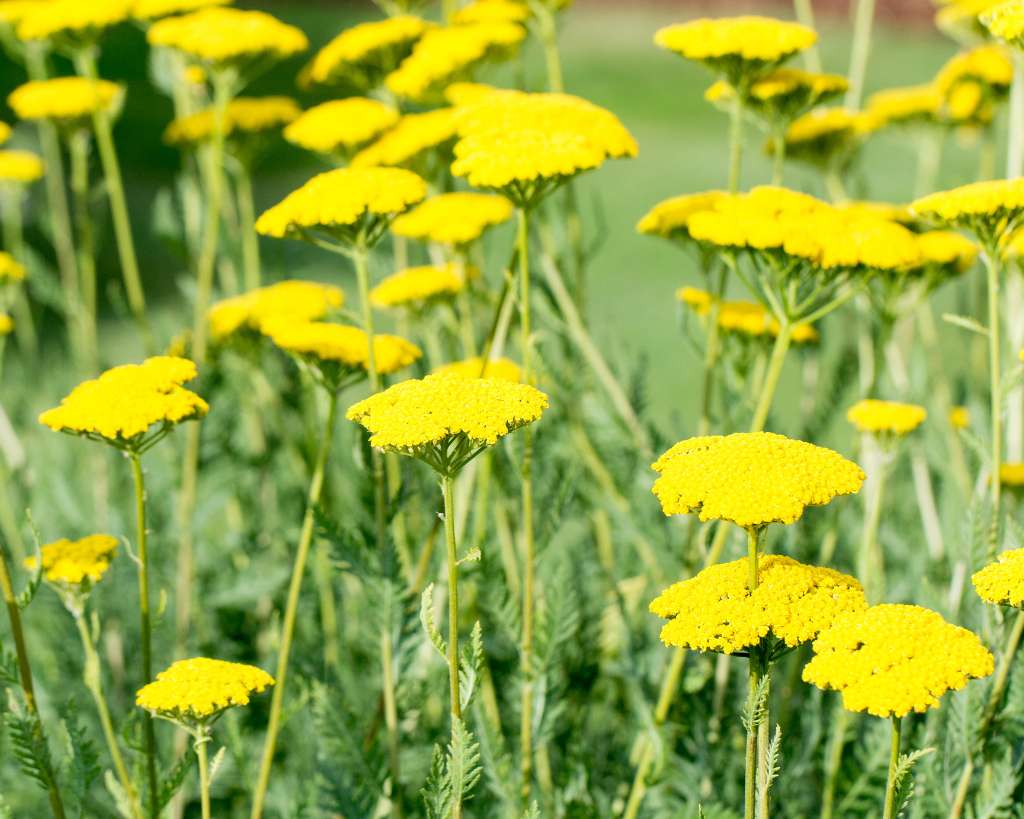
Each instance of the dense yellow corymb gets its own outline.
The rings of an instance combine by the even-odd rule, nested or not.
[[[465,287],[466,278],[453,263],[439,266],[431,265],[417,266],[398,271],[385,278],[370,291],[370,300],[375,306],[387,308],[418,306],[435,299],[453,296]]]
[[[764,17],[751,15],[728,18],[703,18],[661,28],[655,35],[655,43],[688,59],[712,64],[724,58],[733,58],[756,63],[775,64],[815,44],[818,36],[813,30],[800,24]]]
[[[467,192],[453,192],[432,197],[396,219],[392,225],[392,232],[396,235],[443,244],[464,245],[479,239],[487,229],[506,221],[513,215],[513,205],[507,198],[498,195]]]
[[[39,40],[67,36],[86,35],[101,31],[129,19],[134,0],[52,0],[48,2],[35,4],[24,12],[16,28],[17,36],[23,40]]]
[[[261,98],[241,97],[232,100],[227,106],[224,125],[226,138],[239,134],[256,134],[277,129],[294,121],[302,112],[297,102],[290,97],[274,96]],[[207,108],[196,113],[173,120],[164,132],[164,140],[175,145],[197,143],[211,138],[214,131],[216,114],[213,108]]]
[[[9,282],[17,282],[25,279],[26,272],[24,266],[20,263],[9,253],[5,251],[0,251],[0,285]]]
[[[215,6],[204,8],[189,14],[165,18],[153,24],[148,31],[147,38],[151,45],[175,49],[204,62],[218,64],[261,58],[283,59],[306,50],[308,46],[308,39],[300,29],[282,22],[268,13]]]
[[[309,321],[322,318],[331,311],[340,308],[344,302],[344,292],[336,286],[301,280],[289,280],[253,290],[238,296],[222,300],[213,305],[207,315],[213,339],[222,339],[243,328],[261,332],[266,321],[284,318]]]
[[[304,357],[313,357],[321,361],[338,363],[349,369],[366,371],[369,367],[369,346],[367,333],[359,327],[323,322],[313,322],[286,318],[270,320],[264,327],[264,332],[277,346],[286,351]],[[401,337],[385,334],[374,334],[373,345],[376,370],[379,374],[387,375],[409,366],[421,357],[422,351],[414,344]]]
[[[925,421],[927,413],[924,407],[912,404],[874,399],[863,399],[851,407],[847,413],[847,420],[861,432],[903,435],[913,431]]]
[[[351,162],[352,167],[399,166],[408,164],[427,151],[450,142],[456,137],[456,112],[454,108],[441,108],[435,110],[402,116],[394,127],[379,136],[377,140],[354,155]]]
[[[324,46],[315,56],[305,71],[304,76],[312,83],[326,83],[343,78],[352,80],[360,87],[372,85],[379,79],[378,68],[383,66],[385,72],[393,68],[394,55],[408,48],[434,25],[418,17],[407,15],[398,15],[384,20],[362,23],[345,30]]]
[[[9,183],[26,184],[36,181],[44,175],[44,166],[40,157],[29,151],[13,149],[0,150],[0,183]]]
[[[40,551],[42,573],[45,580],[52,584],[66,586],[79,586],[85,583],[95,583],[100,581],[109,568],[117,548],[118,542],[113,536],[105,534],[94,534],[76,540],[62,539],[43,545]],[[25,560],[25,567],[35,570],[39,565],[39,560],[35,557],[30,557]]]
[[[991,223],[1018,218],[1024,211],[1024,179],[1001,179],[977,182],[946,191],[938,192],[916,200],[911,206],[912,211],[922,217],[955,226],[971,227],[979,221]]]
[[[325,154],[349,152],[373,139],[398,121],[400,115],[393,107],[372,99],[361,97],[352,97],[326,102],[305,111],[283,130],[286,140],[305,149]]]
[[[63,121],[84,119],[97,112],[110,109],[120,101],[122,90],[117,84],[103,80],[93,80],[80,77],[62,77],[54,79],[28,82],[15,89],[8,97],[8,103],[20,119],[27,120],[49,119]]]
[[[486,378],[516,382],[522,382],[522,368],[516,363],[509,359],[504,357],[488,360],[485,365],[481,357],[475,356],[464,360],[441,365],[434,369],[433,374],[442,375],[452,375],[470,378]]]
[[[136,705],[142,708],[166,718],[188,722],[206,720],[231,707],[248,705],[253,694],[258,694],[275,684],[274,678],[255,666],[205,658],[194,658],[175,662],[169,668],[157,674],[156,679],[136,692]]]
[[[997,605],[1020,607],[1024,604],[1024,549],[1015,549],[1002,552],[995,561],[972,575],[972,582],[978,595],[987,602]]]

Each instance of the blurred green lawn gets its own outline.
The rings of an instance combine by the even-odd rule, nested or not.
[[[701,98],[710,78],[700,69],[653,46],[653,31],[687,12],[660,5],[613,8],[608,6],[574,8],[566,16],[562,41],[567,88],[616,112],[640,141],[640,156],[637,160],[613,162],[582,180],[581,194],[589,212],[599,202],[603,245],[590,270],[590,319],[600,342],[615,363],[630,366],[641,356],[650,364],[650,395],[657,416],[664,420],[672,410],[689,408],[694,381],[684,376],[699,363],[681,339],[674,290],[683,283],[699,284],[689,256],[667,244],[635,234],[634,224],[650,205],[670,195],[722,186],[726,173],[726,118]],[[147,285],[183,323],[184,310],[172,288],[182,264],[148,232],[155,190],[171,185],[179,157],[160,143],[160,135],[171,115],[170,105],[146,80],[146,46],[140,31],[124,26],[104,41],[103,74],[128,85],[128,102],[116,132],[126,168]],[[876,31],[867,89],[927,81],[957,47],[937,33],[921,29],[882,29]],[[870,142],[853,187],[854,195],[902,202],[912,194],[915,147],[900,136],[881,136]],[[309,32],[315,48],[352,22],[375,13],[368,6],[363,13],[289,0],[260,5]],[[283,144],[266,163],[257,183],[258,207],[267,206],[320,168],[315,159]],[[324,275],[334,261],[294,243],[264,242],[265,265],[271,275]],[[825,69],[842,73],[847,65],[849,31],[839,20],[821,26]],[[947,152],[940,183],[954,184],[974,178],[977,151],[953,144]],[[750,133],[747,139],[743,186],[766,182],[769,174],[758,134]],[[302,61],[297,60],[280,67],[249,93],[296,93],[292,80]],[[527,74],[531,87],[540,88],[545,78],[538,53],[528,51]],[[820,194],[812,174],[791,167],[787,183]],[[9,61],[0,70],[0,89],[4,94],[23,79]],[[117,282],[117,263],[108,245],[102,267],[109,282]],[[163,318],[173,325],[176,317],[171,313]],[[377,272],[388,272],[382,259]]]

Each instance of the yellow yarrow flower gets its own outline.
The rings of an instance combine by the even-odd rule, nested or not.
[[[935,123],[943,106],[943,96],[933,83],[919,85],[893,88],[874,93],[868,98],[867,113],[872,119],[876,127],[920,123]]]
[[[821,165],[845,160],[879,124],[872,115],[839,107],[815,109],[791,123],[784,134],[786,157]]]
[[[1024,549],[1006,550],[999,554],[996,561],[987,565],[972,575],[972,583],[980,599],[995,605],[1003,605],[1020,608],[1024,602]]]
[[[452,106],[459,107],[477,103],[490,94],[502,90],[490,84],[468,81],[460,81],[449,84],[444,91],[444,98]]]
[[[0,144],[4,144],[10,139],[12,131],[11,127],[5,123],[0,122]]]
[[[512,0],[475,0],[457,10],[451,19],[452,23],[459,25],[487,22],[501,22],[526,23],[530,17],[530,11],[526,4]]]
[[[813,644],[814,656],[804,669],[802,679],[819,687],[841,692],[844,709],[883,717],[901,717],[912,711],[921,713],[939,705],[939,699],[947,690],[960,690],[969,679],[987,676],[994,668],[993,657],[975,634],[963,628],[949,624],[938,613],[913,605],[884,604],[873,606],[862,612],[840,615],[832,626],[821,634]]]
[[[135,18],[141,20],[153,20],[167,16],[193,12],[202,8],[213,6],[231,5],[234,0],[136,0],[132,12]]]
[[[454,108],[443,108],[431,111],[402,116],[394,127],[384,133],[374,142],[361,150],[351,160],[351,167],[396,166],[406,166],[426,151],[441,146],[454,140],[456,132],[456,112]]]
[[[759,559],[757,587],[752,593],[748,587],[750,569],[747,558],[709,566],[692,578],[672,585],[650,603],[650,612],[669,621],[661,630],[661,641],[667,645],[702,651],[712,651],[730,654],[759,645],[762,639],[768,638],[790,647],[809,642],[830,626],[841,613],[863,611],[867,605],[862,587],[856,579],[830,569],[802,564],[788,557],[769,555]]]
[[[298,118],[302,112],[297,102],[292,98],[280,96],[266,97],[239,97],[230,101],[227,107],[225,121],[225,137],[230,139],[241,134],[253,135],[279,129]],[[172,145],[193,145],[210,139],[213,135],[216,113],[211,107],[195,113],[173,120],[164,132],[164,141]]]
[[[86,2],[79,0],[51,0],[28,9],[21,18],[16,29],[17,36],[24,41],[63,38],[67,38],[75,42],[87,42],[99,36],[102,31],[130,18],[133,0],[90,0]]]
[[[0,337],[10,334],[14,328],[14,323],[10,316],[0,311]]]
[[[523,381],[523,375],[522,368],[516,363],[509,359],[504,357],[489,360],[485,363],[480,356],[475,356],[464,360],[441,365],[435,368],[432,373],[436,375],[457,376],[471,378],[484,378],[508,381],[518,383]]]
[[[0,250],[0,285],[9,282],[19,282],[25,280],[26,272],[24,266],[20,263],[9,253]]]
[[[775,522],[790,524],[802,517],[805,507],[828,504],[835,496],[857,493],[866,477],[860,467],[832,450],[772,433],[758,432],[686,439],[671,448],[652,466],[660,475],[652,489],[666,515],[697,513],[701,521],[728,520],[743,528],[762,527]]]
[[[0,26],[15,27],[27,16],[43,5],[49,4],[52,0],[0,0]]]
[[[463,246],[479,239],[488,228],[506,222],[513,214],[513,204],[503,196],[468,192],[454,192],[432,197],[396,219],[390,228],[395,235],[426,241],[457,246]]]
[[[999,475],[1000,483],[1004,486],[1012,488],[1017,488],[1024,487],[1024,463],[1008,463],[1004,462],[1000,464]]]
[[[848,90],[848,80],[840,75],[815,73],[793,68],[779,68],[755,80],[749,86],[744,106],[750,111],[768,123],[773,124],[788,122],[809,110],[832,100]],[[727,80],[719,80],[707,89],[704,96],[707,101],[723,107],[731,104],[735,97],[735,88]]]
[[[992,35],[1010,44],[1017,45],[1024,43],[1024,3],[1019,0],[1010,0],[988,9],[979,16],[981,23],[990,31]]]
[[[61,402],[60,406],[43,412],[38,421],[53,430],[103,440],[121,449],[137,450],[179,423],[202,418],[208,412],[208,406],[202,398],[181,385],[197,377],[196,365],[188,359],[157,355],[138,365],[122,365],[106,371],[97,378],[80,383]]]
[[[295,145],[318,153],[347,155],[361,145],[368,142],[396,123],[399,118],[398,112],[389,105],[363,97],[353,97],[331,101],[316,106],[304,112],[283,131],[285,139]]]
[[[968,428],[970,424],[970,413],[967,407],[961,406],[954,406],[949,411],[948,421],[953,428],[958,430]]]
[[[40,551],[42,576],[47,582],[59,587],[70,587],[87,586],[99,582],[108,570],[117,548],[118,542],[116,538],[106,534],[94,534],[73,541],[65,538],[43,545]],[[36,570],[40,565],[40,560],[33,556],[23,561],[27,569]]]
[[[0,150],[0,184],[7,183],[28,184],[42,178],[44,171],[43,161],[34,153],[22,150]]]
[[[938,10],[935,16],[935,23],[938,28],[957,40],[970,41],[991,36],[989,30],[982,22],[980,18],[982,14],[1001,4],[1005,0],[951,0]]]
[[[714,296],[706,290],[689,286],[680,288],[676,292],[676,296],[678,300],[695,312],[698,316],[704,316],[708,314],[715,300]]]
[[[776,337],[780,331],[780,324],[764,306],[758,303],[746,301],[723,301],[719,303],[718,324],[723,331],[754,338],[763,337]],[[715,301],[714,296],[706,291],[692,287],[683,287],[676,291],[676,298],[700,317],[708,316]],[[791,326],[791,340],[796,343],[807,343],[817,341],[819,336],[813,326],[805,323],[799,323]]]
[[[953,227],[969,229],[985,244],[993,244],[1014,231],[1024,217],[1024,179],[1000,179],[973,183],[950,190],[931,194],[915,201],[911,206],[912,212],[921,217]]]
[[[956,54],[942,67],[934,79],[934,84],[944,99],[943,116],[954,123],[972,121],[985,121],[991,118],[991,102],[1004,99],[1011,85],[1013,72],[1012,60],[1005,47],[995,44],[987,44]]]
[[[322,283],[299,280],[290,280],[255,289],[241,295],[219,301],[212,306],[207,314],[212,338],[219,341],[244,328],[261,333],[266,322],[276,319],[287,319],[311,321],[323,318],[331,311],[339,309],[344,304],[344,293],[340,288]]]
[[[260,11],[246,11],[225,7],[208,7],[185,15],[165,18],[153,24],[146,34],[151,46],[171,48],[203,62],[219,65],[255,60],[284,59],[306,50],[309,44],[306,36],[300,29],[282,22],[271,15]]]
[[[229,708],[248,705],[253,694],[261,693],[276,682],[262,669],[249,665],[205,658],[194,658],[175,662],[167,669],[157,674],[155,681],[146,685],[136,693],[136,705],[163,718],[189,725],[208,723]]]
[[[441,475],[453,476],[475,456],[514,430],[539,419],[548,405],[547,396],[529,385],[489,378],[473,379],[455,375],[430,375],[424,378],[403,381],[350,407],[346,416],[369,430],[371,446],[417,458],[429,464]]]
[[[104,80],[92,80],[80,77],[62,77],[53,79],[29,82],[18,87],[8,97],[8,103],[21,120],[54,120],[62,124],[69,124],[86,119],[97,112],[119,108],[123,95],[123,89],[115,83]]]
[[[357,88],[368,90],[376,87],[410,52],[414,43],[434,25],[418,17],[407,15],[399,15],[385,20],[362,23],[340,33],[317,53],[302,75],[310,83],[323,84],[344,79]]]
[[[385,278],[370,291],[369,297],[372,304],[381,308],[411,307],[435,300],[454,296],[465,287],[466,282],[465,278],[453,263],[441,266],[427,265],[408,268],[397,272]]]
[[[692,217],[697,213],[708,210],[713,210],[716,204],[724,199],[728,199],[730,195],[723,191],[715,190],[701,193],[676,196],[658,203],[638,222],[636,228],[639,233],[671,239],[690,240],[689,224]]]
[[[925,408],[918,405],[874,399],[863,399],[851,407],[847,413],[847,420],[861,432],[899,436],[906,434],[914,430],[924,422],[927,416]]]
[[[951,272],[960,273],[970,268],[976,260],[979,252],[977,245],[958,233],[951,231],[935,230],[918,234],[917,240],[924,264],[948,268]]]

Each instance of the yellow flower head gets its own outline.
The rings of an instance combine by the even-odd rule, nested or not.
[[[948,226],[965,228],[975,233],[984,244],[994,242],[1012,232],[1024,216],[1024,179],[1002,179],[977,182],[946,191],[931,194],[913,202],[911,208],[916,215]]]
[[[860,432],[901,436],[914,430],[924,422],[927,416],[925,408],[917,405],[874,399],[863,399],[851,407],[847,413],[847,419]]]
[[[249,704],[251,695],[261,693],[276,682],[262,669],[249,665],[205,658],[194,658],[176,662],[156,676],[156,680],[140,689],[136,694],[136,705],[159,716],[186,724],[207,722],[229,708]]]
[[[1017,489],[1024,487],[1024,463],[1008,463],[1004,462],[1000,464],[999,473],[999,479],[1002,486]]]
[[[853,494],[859,491],[865,476],[860,467],[831,450],[773,433],[759,432],[692,438],[679,442],[667,451],[652,467],[661,474],[652,489],[666,515],[696,513],[702,521],[718,519],[730,521],[743,528],[760,527],[777,522],[788,524],[800,519],[806,507],[826,504],[839,495]]]
[[[676,196],[658,203],[638,222],[636,229],[641,233],[670,239],[687,240],[691,238],[689,227],[690,220],[697,213],[713,209],[718,202],[730,196],[722,191],[709,191],[701,193]]]
[[[340,288],[322,283],[299,280],[289,280],[252,290],[239,296],[228,298],[213,305],[207,314],[213,340],[220,340],[242,329],[247,329],[260,332],[266,322],[275,319],[286,319],[310,321],[323,318],[328,312],[340,308],[344,302],[344,293]]]
[[[0,311],[0,337],[10,334],[13,331],[14,327],[13,321],[10,316]]]
[[[428,150],[444,145],[454,140],[456,131],[456,112],[454,108],[443,108],[423,113],[403,115],[394,127],[384,133],[373,143],[364,148],[353,157],[351,163],[352,167],[395,166],[407,166]]]
[[[943,95],[933,83],[919,85],[893,88],[877,92],[868,99],[867,112],[877,127],[916,123],[935,123],[939,115],[943,104]]]
[[[406,99],[421,100],[440,89],[485,60],[499,58],[512,53],[525,37],[527,31],[520,25],[509,22],[483,22],[471,24],[435,28],[426,32],[414,47],[411,53],[386,79],[386,86],[395,94]]]
[[[391,220],[426,197],[426,183],[412,171],[395,168],[342,168],[317,175],[276,205],[262,214],[256,224],[257,233],[278,238],[299,237],[308,231],[322,232],[349,242],[361,239],[369,244],[378,240]]]
[[[963,406],[954,406],[949,410],[948,421],[953,428],[958,430],[970,427],[970,413],[967,407]]]
[[[302,74],[309,83],[324,84],[344,80],[358,89],[369,90],[379,85],[383,77],[395,69],[411,50],[413,44],[434,25],[415,16],[401,15],[383,20],[363,23],[343,31],[320,50]]]
[[[444,90],[444,98],[450,105],[458,107],[477,103],[490,94],[501,90],[492,85],[476,82],[464,81],[450,83]]]
[[[934,85],[945,100],[945,115],[954,122],[966,119],[968,114],[977,109],[985,97],[999,99],[1005,96],[1012,82],[1013,68],[1011,59],[1005,47],[997,44],[988,44],[955,54],[939,71],[934,80]],[[965,90],[976,98],[972,105],[964,95]]]
[[[840,75],[815,73],[793,68],[779,68],[755,80],[750,85],[745,103],[746,108],[771,124],[787,122],[816,107],[832,100],[845,92],[848,87],[848,80]],[[718,80],[705,91],[705,99],[717,105],[730,105],[734,99],[735,89],[727,80]]]
[[[186,15],[165,18],[153,24],[148,31],[147,38],[151,46],[171,48],[182,52],[199,61],[218,65],[256,60],[284,59],[306,50],[309,44],[305,34],[300,29],[282,22],[267,13],[214,6],[201,9]]]
[[[225,136],[229,138],[275,131],[295,120],[302,113],[298,103],[292,98],[280,96],[258,98],[240,97],[231,100],[227,107],[225,122]],[[193,145],[212,138],[215,125],[215,112],[211,107],[172,121],[164,133],[164,140],[171,145]]]
[[[761,557],[758,567],[758,586],[752,593],[748,587],[749,564],[747,558],[709,566],[692,578],[672,585],[651,602],[649,611],[670,621],[661,629],[661,639],[667,645],[702,651],[713,651],[729,654],[758,645],[763,638],[771,637],[790,647],[811,641],[842,613],[863,611],[867,606],[861,585],[856,579],[830,569],[802,564],[788,557],[770,555]]]
[[[24,281],[26,274],[24,266],[20,263],[9,253],[0,250],[0,286],[6,283]]]
[[[48,5],[52,0],[0,0],[0,26],[15,27],[26,17],[43,5]]]
[[[10,138],[12,131],[11,127],[5,123],[0,122],[0,144],[6,143]]]
[[[34,153],[22,150],[0,150],[0,185],[5,183],[26,184],[36,181],[44,175],[44,166],[42,160]]]
[[[434,375],[457,376],[472,378],[485,378],[520,383],[523,379],[522,367],[509,359],[504,357],[489,360],[485,363],[480,356],[475,356],[467,359],[438,366],[433,371]]]
[[[123,94],[121,87],[114,83],[103,80],[92,80],[80,77],[62,77],[53,79],[29,82],[18,87],[8,97],[8,103],[21,120],[55,120],[61,123],[71,123],[89,118],[93,113],[118,107]]]
[[[953,38],[964,41],[973,41],[991,36],[990,31],[980,19],[981,15],[1005,1],[1003,0],[951,0],[942,5],[935,15],[935,23],[938,28]]]
[[[1018,45],[1024,41],[1024,3],[1019,0],[1009,0],[987,10],[980,15],[980,21],[991,33],[995,37],[1008,43]]]
[[[976,261],[979,251],[977,245],[958,233],[952,231],[936,230],[918,234],[917,240],[924,265],[942,268],[953,274],[962,273],[971,267]]]
[[[70,587],[88,586],[100,581],[109,568],[117,547],[117,539],[107,534],[93,534],[74,541],[61,539],[45,545],[41,549],[41,561],[43,577],[47,582],[57,586]],[[25,560],[25,567],[35,570],[39,564],[37,557],[30,557]]]
[[[346,155],[361,145],[373,139],[398,121],[399,115],[395,109],[378,101],[362,97],[354,97],[345,99],[330,101],[316,106],[306,111],[284,129],[284,136],[287,141],[308,150],[325,154],[337,153]]]
[[[96,37],[104,30],[128,19],[131,15],[133,0],[90,0],[86,2],[79,0],[50,0],[50,2],[35,4],[22,16],[16,30],[18,38],[25,41],[61,38],[68,38],[74,41],[87,41]]]
[[[490,378],[474,379],[456,375],[430,375],[424,378],[403,381],[350,407],[346,416],[369,430],[371,446],[418,458],[427,463],[440,474],[452,476],[481,451],[516,429],[539,419],[548,404],[547,396],[529,385]]]
[[[867,713],[880,717],[901,717],[912,711],[922,713],[939,704],[939,699],[947,690],[960,690],[969,679],[987,676],[994,668],[993,657],[975,634],[963,628],[949,624],[937,613],[915,605],[884,604],[873,606],[862,612],[840,615],[832,626],[814,641],[814,656],[804,669],[802,678],[816,687],[841,691],[843,705],[847,710]]]
[[[1019,607],[1024,603],[1024,548],[1001,552],[996,560],[972,575],[972,584],[981,599],[992,604]]]
[[[392,225],[392,232],[396,235],[443,244],[462,246],[479,239],[488,228],[506,221],[513,215],[513,207],[510,201],[502,196],[469,192],[454,192],[432,197],[396,219]]]
[[[465,280],[454,264],[449,264],[442,266],[427,265],[408,268],[397,272],[383,279],[369,294],[371,303],[378,307],[387,308],[416,306],[437,299],[447,298],[456,295],[465,285]]]
[[[703,18],[668,26],[656,32],[654,40],[658,46],[674,52],[687,59],[702,63],[712,70],[723,75],[731,84],[748,83],[791,57],[816,43],[817,35],[813,30],[799,24],[758,16],[741,16],[715,19]]]
[[[97,378],[80,383],[61,402],[60,406],[43,412],[39,417],[39,422],[50,429],[103,440],[123,449],[138,449],[176,424],[204,417],[209,407],[201,397],[181,386],[197,376],[196,364],[187,359],[165,356],[151,357],[140,365],[122,365],[106,371]],[[147,436],[154,425],[160,425],[153,435]]]
[[[141,20],[153,20],[168,16],[192,12],[210,6],[220,6],[232,4],[233,0],[136,0],[132,12],[135,18]]]
[[[715,300],[714,296],[705,290],[693,287],[685,286],[676,291],[676,298],[698,315],[703,316],[708,314]]]
[[[458,25],[477,23],[509,22],[514,23],[526,23],[530,16],[530,11],[526,4],[515,0],[474,0],[467,5],[458,10],[452,17],[451,22]]]
[[[797,159],[817,164],[826,164],[846,158],[859,146],[865,137],[878,127],[878,121],[871,115],[839,107],[815,109],[791,123],[784,134],[787,158]]]

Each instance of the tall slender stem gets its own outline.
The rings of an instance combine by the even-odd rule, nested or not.
[[[989,551],[993,557],[997,549],[1001,494],[1000,468],[1002,459],[1002,397],[1000,311],[1000,274],[998,257],[999,249],[993,246],[985,247],[984,256],[987,274],[989,362],[990,369],[991,433],[991,470],[990,477],[992,508],[992,521],[989,540]]]
[[[759,647],[751,647],[749,654],[748,703],[750,707],[749,720],[747,727],[745,766],[744,813],[745,819],[753,819],[755,814],[755,804],[757,788],[757,775],[759,751],[759,724],[755,724],[756,702],[757,692],[761,685],[761,679],[766,672]],[[748,573],[747,588],[752,594],[758,587],[759,529],[747,529],[748,551]]]
[[[875,0],[858,0],[855,16],[853,41],[850,66],[848,75],[849,85],[845,100],[845,106],[853,110],[859,109],[862,100],[864,83],[870,50],[875,7]]]
[[[250,169],[247,162],[239,161],[236,177],[237,194],[241,233],[244,279],[246,291],[258,288],[261,283],[261,265],[259,243],[259,237],[255,229],[255,203]]]
[[[211,819],[210,792],[210,782],[207,745],[211,740],[208,732],[196,737],[194,746],[197,757],[199,772],[202,819]]]
[[[883,819],[895,819],[896,813],[895,799],[896,795],[896,785],[895,776],[898,766],[900,753],[902,718],[893,716],[892,721],[892,730],[891,747],[884,806]]]
[[[381,633],[381,649],[385,721],[387,732],[389,761],[391,778],[391,792],[392,816],[396,819],[401,819],[403,814],[401,797],[400,766],[399,750],[400,746],[400,732],[396,701],[396,682],[394,664],[394,648],[390,627],[386,624]]]
[[[773,129],[771,137],[772,153],[772,185],[777,186],[781,186],[783,182],[785,167],[786,146],[785,137],[785,128],[782,126],[778,126]]]
[[[140,456],[137,452],[129,452],[129,458],[131,462],[135,494],[136,520],[136,552],[139,598],[142,680],[140,686],[153,681],[152,662],[152,634],[149,587],[149,564],[147,538],[146,495],[145,481]],[[144,719],[148,808],[151,816],[156,817],[158,813],[156,762],[156,741],[152,715],[147,710]]]
[[[868,506],[862,533],[861,546],[858,564],[858,574],[864,586],[869,603],[878,603],[884,595],[885,587],[884,564],[877,540],[886,482],[889,466],[887,454],[882,453],[877,463],[877,469],[872,492],[867,500]]]
[[[701,413],[698,425],[697,435],[707,435],[711,429],[711,412],[714,401],[715,385],[718,368],[717,366],[720,348],[720,327],[719,320],[722,300],[728,271],[724,264],[719,264],[719,270],[712,302],[707,317],[706,337],[701,396]]]
[[[820,819],[832,819],[836,785],[841,764],[843,751],[846,739],[846,733],[850,717],[850,713],[837,703],[835,709],[835,716],[830,722],[830,739],[827,747]]]
[[[734,91],[730,113],[729,160],[728,183],[728,189],[730,193],[735,193],[739,190],[741,175],[742,151],[742,141],[744,98],[745,90],[737,86]]]
[[[97,276],[94,249],[94,237],[90,203],[89,176],[89,132],[84,130],[79,130],[70,137],[69,143],[71,164],[71,185],[76,227],[78,235],[78,268],[81,279],[80,285],[81,299],[74,307],[75,313],[67,319],[77,323],[80,329],[81,341],[84,347],[83,355],[86,372],[95,372],[99,367],[97,317]]]
[[[448,656],[452,742],[456,741],[456,724],[462,717],[459,671],[458,624],[458,560],[455,530],[455,515],[453,497],[453,478],[448,474],[441,478],[444,497],[444,517],[447,552],[449,628],[448,641]],[[461,788],[451,810],[452,819],[459,819],[462,815]]]
[[[279,730],[290,655],[302,583],[312,539],[314,523],[314,511],[320,499],[328,455],[332,444],[337,409],[338,395],[332,391],[328,396],[328,405],[319,447],[308,491],[307,502],[292,572],[282,627],[276,673],[276,684],[273,690],[267,732],[251,812],[252,819],[259,819],[262,815]]]
[[[815,19],[811,0],[794,0],[794,8],[797,21],[811,29],[815,29]],[[819,49],[816,43],[803,52],[805,66],[810,71],[818,73],[822,72],[822,63]]]
[[[564,93],[564,83],[562,67],[557,38],[557,23],[554,12],[545,2],[530,3],[530,7],[534,10],[539,32],[539,37],[543,45],[549,90],[556,93]]]
[[[779,330],[775,340],[769,361],[768,368],[751,424],[750,431],[755,432],[763,430],[767,422],[770,410],[781,375],[787,352],[790,346],[792,334],[792,324],[787,320],[780,322]]]

